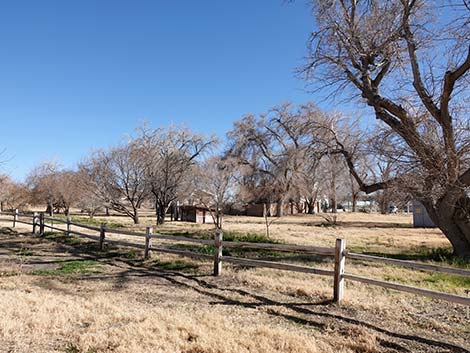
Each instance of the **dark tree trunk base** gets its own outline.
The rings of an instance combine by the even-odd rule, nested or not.
[[[454,255],[461,258],[470,259],[470,199],[466,196],[464,196],[457,201],[451,204],[446,199],[440,200],[437,204],[433,204],[432,201],[427,200],[422,202],[434,224],[439,228],[450,242],[453,248]]]

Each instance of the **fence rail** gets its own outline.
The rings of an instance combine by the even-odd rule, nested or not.
[[[460,304],[466,305],[470,305],[470,298],[468,297],[431,290],[400,284],[378,280],[350,274],[344,274],[343,277],[350,280],[364,283],[379,286],[386,288],[422,295],[438,299],[440,299]]]
[[[282,244],[223,241],[223,235],[221,231],[216,232],[214,239],[198,239],[181,236],[161,234],[154,234],[151,227],[147,227],[146,233],[130,231],[106,227],[105,222],[98,227],[83,224],[71,221],[70,216],[65,219],[34,213],[19,213],[17,209],[14,213],[2,212],[3,215],[13,216],[13,219],[5,218],[0,218],[0,221],[13,221],[13,228],[18,223],[32,225],[34,235],[39,227],[39,236],[44,236],[45,228],[83,237],[99,242],[100,250],[107,243],[143,249],[145,258],[149,256],[150,251],[161,252],[202,259],[214,260],[214,275],[219,276],[222,271],[222,262],[237,264],[247,266],[268,268],[333,277],[333,301],[340,303],[344,296],[344,280],[354,281],[385,288],[420,295],[464,305],[470,306],[470,297],[463,296],[369,278],[354,274],[345,273],[346,259],[361,261],[375,262],[405,267],[416,270],[422,270],[449,274],[470,277],[470,270],[447,267],[351,252],[346,249],[345,239],[337,239],[335,247],[326,247],[306,246]],[[330,270],[271,261],[226,256],[222,254],[223,247],[232,248],[250,248],[323,255],[334,257],[334,268]],[[210,255],[187,250],[173,249],[153,245],[154,240],[162,240],[214,246],[214,255]],[[111,239],[105,235],[108,233],[138,237],[145,241],[145,245],[123,240]],[[99,232],[99,236],[95,236],[72,229],[72,226],[85,229],[90,231]],[[55,226],[53,222],[58,222],[66,225],[66,229]],[[32,223],[18,219],[24,217],[32,218]],[[46,224],[47,219],[52,224]]]
[[[446,267],[428,264],[418,263],[406,260],[402,260],[370,255],[346,252],[346,257],[351,259],[358,260],[383,263],[405,267],[413,269],[418,269],[422,270],[452,274],[468,277],[470,277],[470,270],[455,268]]]

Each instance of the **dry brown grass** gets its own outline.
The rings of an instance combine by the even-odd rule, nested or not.
[[[270,228],[270,235],[274,239],[294,244],[305,245],[334,246],[335,238],[345,238],[350,246],[366,248],[370,251],[379,249],[404,250],[419,247],[425,247],[432,248],[449,246],[448,241],[438,229],[420,229],[412,228],[412,216],[404,214],[387,215],[359,213],[338,213],[338,227],[323,227],[318,225],[325,222],[321,216],[315,215],[300,215],[285,217],[274,222]],[[129,228],[134,228],[142,230],[145,226],[152,226],[156,229],[168,232],[175,231],[208,231],[214,228],[212,224],[199,224],[183,222],[168,222],[161,226],[155,227],[155,217],[146,211],[141,218],[141,225],[135,226],[130,218],[121,216],[101,217],[95,219],[124,224]],[[224,220],[224,229],[230,232],[265,234],[265,226],[264,219],[260,217],[226,216]]]
[[[38,287],[27,278],[21,277],[14,279],[13,284],[10,288],[2,288],[0,295],[2,318],[0,326],[0,338],[3,347],[8,347],[16,352],[60,352],[78,350],[84,352],[202,352],[309,352],[329,351],[326,345],[319,344],[308,335],[308,330],[293,329],[282,325],[272,325],[267,315],[257,314],[255,323],[253,315],[247,317],[235,311],[222,308],[173,303],[175,305],[146,305],[136,300],[128,290],[113,293],[112,289],[88,290],[81,295],[69,292],[70,287],[54,281],[48,284],[58,286],[54,290]]]
[[[0,352],[298,352],[463,352],[469,349],[470,318],[464,307],[416,296],[355,283],[347,283],[345,304],[340,308],[328,302],[332,295],[332,282],[330,278],[265,269],[255,269],[226,265],[220,278],[210,277],[211,264],[154,253],[151,260],[144,262],[122,258],[100,258],[103,265],[101,273],[67,276],[35,276],[30,273],[36,268],[48,268],[58,261],[95,257],[97,252],[84,246],[60,244],[27,236],[21,238],[0,235]],[[336,237],[344,236],[351,246],[386,253],[412,252],[421,246],[432,247],[449,246],[438,230],[409,229],[410,216],[393,215],[339,214],[340,225],[336,228],[316,226],[323,221],[315,216],[288,217],[273,224],[271,230],[273,238],[291,243],[332,246]],[[348,262],[348,270],[354,273],[435,288],[463,294],[466,287],[459,287],[448,281],[434,283],[426,281],[430,274],[389,266]],[[225,227],[229,232],[262,233],[264,228],[262,219],[243,217],[227,217]],[[169,222],[160,228],[166,232],[202,232],[210,230],[210,225],[198,225],[181,222]],[[158,267],[157,260],[171,264],[180,262],[197,267],[173,271]],[[332,268],[332,261],[312,259],[310,264],[323,268]],[[32,251],[32,256],[20,256],[18,250],[21,246]],[[121,217],[112,217],[113,221],[127,224],[131,228],[137,228]],[[152,219],[143,218],[143,226],[152,223]],[[287,258],[281,261],[301,261]]]

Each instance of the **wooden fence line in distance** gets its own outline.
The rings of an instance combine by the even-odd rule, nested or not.
[[[373,285],[380,286],[386,288],[422,295],[438,299],[442,299],[448,301],[464,305],[470,305],[470,297],[461,296],[453,294],[445,293],[437,291],[426,289],[400,284],[382,281],[368,278],[356,275],[349,274],[345,274],[342,276],[346,279]]]
[[[418,263],[406,260],[402,260],[370,255],[354,253],[350,252],[346,252],[346,257],[350,259],[366,261],[383,263],[405,267],[413,269],[418,269],[422,270],[439,272],[458,275],[470,277],[470,271],[464,269],[445,267],[428,264]]]
[[[111,228],[107,228],[104,222],[99,228],[74,222],[69,219],[63,219],[46,216],[42,213],[25,214],[16,212],[3,214],[13,216],[13,220],[0,218],[0,220],[13,221],[13,227],[18,223],[32,225],[34,235],[38,224],[40,237],[44,235],[44,228],[55,230],[69,234],[75,234],[99,242],[100,249],[104,248],[104,243],[109,243],[142,249],[144,250],[144,257],[148,258],[151,251],[155,251],[202,259],[212,259],[214,263],[214,275],[219,276],[222,272],[222,263],[226,262],[248,266],[271,268],[281,270],[307,273],[333,277],[333,298],[335,302],[340,303],[344,297],[344,280],[354,281],[443,300],[464,305],[470,306],[470,297],[463,296],[374,279],[346,273],[346,259],[375,262],[405,267],[410,269],[430,271],[470,277],[470,270],[453,268],[369,255],[350,252],[346,249],[345,239],[337,239],[334,248],[282,244],[223,241],[223,234],[220,230],[216,232],[213,240],[192,238],[172,235],[154,234],[151,227],[147,227],[146,233],[142,233]],[[334,256],[334,270],[329,270],[276,262],[227,256],[223,256],[223,247],[232,247],[262,249]],[[214,246],[214,256],[185,250],[164,248],[153,244],[154,240],[170,240],[180,242],[188,242]],[[110,233],[140,237],[146,243],[138,244],[123,240],[108,239],[105,234]],[[93,231],[99,232],[99,236],[94,236],[74,230],[71,226],[82,228]],[[66,224],[67,229],[59,228],[53,225],[54,221]],[[21,220],[18,217],[32,217],[32,223]],[[45,220],[51,220],[51,225],[46,224]]]

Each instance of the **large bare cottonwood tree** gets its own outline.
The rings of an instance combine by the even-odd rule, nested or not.
[[[321,156],[318,151],[316,129],[319,121],[323,120],[324,114],[312,103],[307,104],[296,107],[290,102],[274,107],[264,114],[258,115],[248,115],[234,124],[234,128],[228,134],[231,143],[228,154],[242,166],[241,172],[256,177],[251,179],[253,194],[260,201],[274,201],[276,205],[276,216],[283,217],[284,205],[290,198],[299,196],[300,186],[305,182],[306,172],[305,163],[314,165]],[[302,197],[312,196],[303,194]]]
[[[457,256],[470,257],[470,150],[469,97],[470,45],[469,13],[460,1],[460,10],[455,7],[444,16],[438,16],[443,10],[440,2],[417,0],[312,0],[316,27],[309,43],[308,61],[304,71],[314,84],[336,88],[334,94],[354,95],[363,101],[390,133],[399,167],[393,179],[369,184],[355,172],[355,161],[346,149],[342,150],[353,175],[364,192],[369,193],[386,188],[398,180],[402,186],[425,206],[431,218],[450,241]]]

